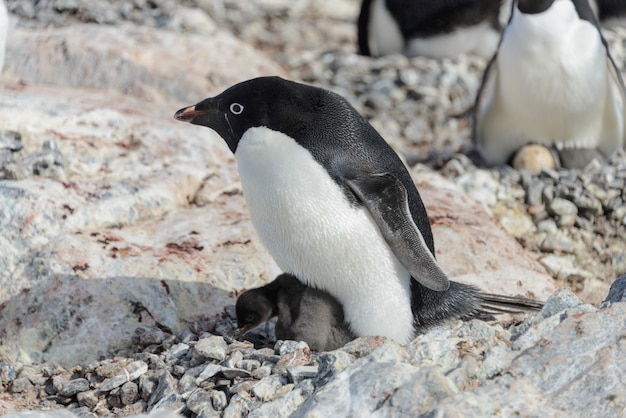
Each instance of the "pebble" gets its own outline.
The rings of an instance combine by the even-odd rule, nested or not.
[[[11,388],[11,392],[14,393],[24,393],[28,392],[34,388],[34,387],[28,378],[24,377],[20,377],[22,378],[16,378],[13,382]]]
[[[109,391],[120,386],[129,381],[131,381],[139,377],[143,374],[148,371],[148,365],[142,360],[131,362],[128,366],[124,367],[122,373],[116,375],[103,381],[99,388],[103,392]]]
[[[206,390],[202,389],[196,389],[191,393],[187,399],[186,403],[186,407],[192,412],[196,414],[200,414],[204,410],[207,408],[213,408],[212,403],[211,396]]]
[[[77,394],[77,393],[87,391],[90,386],[88,379],[80,378],[76,379],[70,381],[63,384],[61,389],[59,391],[59,395],[67,397],[71,397]]]
[[[0,383],[5,382],[11,382],[15,380],[17,376],[17,373],[15,369],[11,364],[4,362],[0,362]]]
[[[212,336],[210,337],[200,339],[194,347],[192,359],[193,362],[201,362],[207,359],[211,359],[220,361],[224,360],[226,356],[227,346],[226,342],[223,337],[217,336]]]
[[[280,375],[271,375],[266,377],[261,380],[252,388],[252,392],[257,399],[263,402],[272,401],[280,391],[280,389],[288,383],[287,379]]]
[[[121,386],[120,391],[120,400],[123,405],[131,405],[139,400],[139,388],[136,383],[131,381],[132,382],[128,382]]]
[[[287,367],[287,373],[290,383],[299,383],[306,379],[310,379],[316,377],[318,373],[319,366],[315,365],[316,366],[310,365],[312,366],[291,366]]]

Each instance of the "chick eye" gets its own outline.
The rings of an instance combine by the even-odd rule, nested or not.
[[[238,103],[232,103],[230,106],[230,110],[233,114],[238,115],[242,113],[244,109],[244,106]]]

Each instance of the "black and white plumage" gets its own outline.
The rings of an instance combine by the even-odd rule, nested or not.
[[[445,291],[450,288],[450,282],[435,260],[433,238],[425,208],[410,175],[397,155],[369,123],[341,96],[326,90],[273,77],[261,77],[237,84],[217,96],[179,110],[174,116],[179,120],[209,127],[221,135],[236,156],[243,190],[253,223],[263,243],[283,271],[296,277],[304,284],[329,293],[341,304],[346,322],[355,336],[381,335],[405,344],[412,339],[421,325],[444,302],[445,311],[471,312],[476,308],[474,302]]]
[[[433,239],[425,209],[415,186],[399,157],[366,120],[343,97],[326,90],[273,77],[262,77],[237,84],[219,95],[177,112],[177,119],[210,127],[223,137],[237,159],[243,191],[253,223],[263,243],[283,271],[294,275],[305,284],[328,292],[342,304],[347,322],[356,335],[382,335],[404,343],[416,335],[413,325],[414,311],[419,308],[411,302],[412,289],[419,284],[435,291],[445,290],[449,287],[448,279],[435,260]]]
[[[556,150],[562,167],[579,168],[587,164],[594,157],[605,159],[626,143],[625,121],[626,97],[621,75],[610,55],[606,42],[600,32],[597,21],[587,0],[520,0],[513,3],[512,15],[504,32],[497,52],[487,67],[477,96],[473,136],[480,152],[488,164],[502,164],[508,162],[519,148],[530,143],[536,143]]]
[[[450,57],[463,53],[474,53],[490,59],[496,49],[500,37],[501,29],[499,18],[501,0],[363,0],[358,21],[358,36],[359,52],[364,55],[381,56],[396,53],[402,53],[409,56],[426,56],[434,58]]]
[[[288,274],[282,274],[269,284],[243,292],[238,298],[236,304],[237,321],[242,334],[276,317],[275,335],[277,339],[303,341],[307,342],[310,348],[317,351],[327,351],[336,349],[356,338],[345,321],[342,306],[335,298],[323,291],[306,286],[295,277]],[[511,297],[484,293],[475,287],[451,281],[449,290],[441,292],[433,292],[417,293],[417,297],[420,307],[416,313],[415,324],[417,332],[422,332],[449,319],[490,319],[495,315],[506,313],[513,314],[531,310],[538,310],[544,305],[540,302],[520,297]]]
[[[343,309],[337,300],[327,293],[304,285],[294,276],[287,274],[282,274],[267,285],[246,291],[239,296],[236,303],[236,311],[239,328],[243,333],[268,321],[273,317],[277,317],[275,332],[277,339],[287,340],[305,341],[312,350],[323,351],[333,350],[342,346],[356,338],[344,321]]]

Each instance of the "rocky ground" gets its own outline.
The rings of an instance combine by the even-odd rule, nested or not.
[[[570,293],[561,293],[535,318],[514,326],[454,322],[426,334],[405,347],[376,338],[362,339],[330,353],[312,353],[304,343],[273,343],[271,325],[251,337],[255,344],[236,339],[232,303],[220,314],[212,313],[188,329],[174,332],[165,321],[137,327],[130,345],[90,363],[63,367],[47,362],[19,367],[10,362],[0,364],[4,392],[0,394],[0,412],[62,409],[81,416],[131,415],[161,409],[202,416],[287,416],[295,411],[300,416],[339,416],[371,410],[382,416],[458,416],[458,407],[468,416],[492,416],[499,411],[506,416],[622,416],[624,409],[623,352],[624,303],[616,303],[602,309],[578,302]],[[469,114],[485,63],[480,57],[465,56],[440,60],[394,56],[374,60],[356,55],[355,17],[358,10],[357,0],[263,0],[112,1],[55,0],[41,1],[11,0],[6,5],[24,30],[54,28],[89,32],[82,24],[126,25],[205,36],[220,28],[266,55],[285,76],[337,91],[346,97],[383,135],[417,172],[435,171],[475,199],[547,272],[558,286],[566,288],[587,304],[597,305],[605,298],[612,280],[626,272],[626,153],[617,154],[607,166],[590,165],[583,170],[545,170],[538,175],[505,167],[488,169],[477,164],[471,151]],[[0,150],[1,176],[8,180],[28,179],[33,173],[22,173],[15,154],[25,146],[20,137],[3,134]],[[189,85],[171,85],[164,74],[162,82],[177,100],[171,111],[212,94],[225,80],[208,78],[202,91],[189,92]],[[196,173],[192,176],[217,180],[222,194],[193,193],[193,202],[240,202],[241,195],[217,174]],[[145,252],[148,244],[123,246],[124,230],[117,235],[93,236],[108,253]],[[615,27],[605,32],[618,66],[624,69],[626,31]],[[170,251],[188,258],[203,248],[188,231],[182,240],[163,244]],[[54,141],[40,151],[49,159],[42,171],[48,173],[69,162],[55,159]],[[163,200],[147,200],[143,207],[155,217],[166,217]],[[160,101],[150,88],[139,86],[131,92],[142,100]],[[8,53],[7,68],[29,85],[29,74],[12,69]],[[239,251],[241,243],[232,243],[215,251]],[[124,137],[124,152],[132,152],[136,143]],[[97,266],[75,262],[73,273]],[[126,80],[108,80],[117,92]],[[439,245],[438,257],[444,266],[446,253]],[[171,158],[172,167],[191,164]],[[160,39],[171,50],[181,45]],[[598,387],[581,398],[580,390]],[[162,64],[185,68],[185,62],[171,63]],[[60,243],[79,245],[67,237]],[[580,335],[574,345],[568,336]],[[72,57],[72,43],[64,46]],[[159,155],[159,148],[143,159]],[[430,215],[439,220],[436,207]],[[111,116],[108,126],[119,123]],[[251,283],[239,281],[239,288]]]

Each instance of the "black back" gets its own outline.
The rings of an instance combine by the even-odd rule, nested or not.
[[[626,0],[595,0],[598,7],[598,12],[599,20],[604,20],[613,17],[621,17],[626,15]]]

